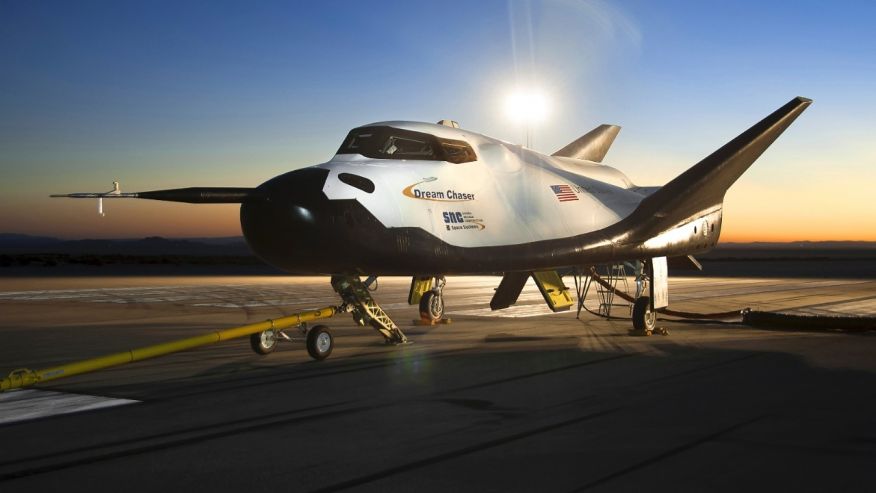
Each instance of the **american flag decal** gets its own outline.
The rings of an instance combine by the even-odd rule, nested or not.
[[[575,193],[569,185],[551,185],[550,187],[560,202],[571,201],[575,201],[579,200]]]

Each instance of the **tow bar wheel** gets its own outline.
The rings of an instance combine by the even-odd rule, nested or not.
[[[278,342],[275,330],[267,330],[262,332],[257,333],[250,335],[250,341],[252,349],[258,354],[265,355],[272,353],[276,349]]]
[[[307,351],[312,358],[319,361],[327,358],[331,353],[333,349],[333,337],[327,326],[322,325],[313,326],[307,333],[306,340]]]

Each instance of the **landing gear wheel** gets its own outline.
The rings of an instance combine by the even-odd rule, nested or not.
[[[431,322],[436,322],[442,319],[444,312],[444,304],[443,297],[441,294],[434,291],[429,291],[422,296],[419,305],[420,316],[423,320]]]
[[[327,358],[331,353],[333,349],[333,337],[327,327],[323,325],[316,325],[307,332],[306,341],[306,345],[308,353],[312,358],[319,361]]]
[[[639,332],[649,335],[652,333],[656,325],[656,313],[650,309],[650,298],[646,296],[640,296],[635,302],[633,307],[632,318],[634,329]]]
[[[271,330],[261,332],[250,335],[250,341],[252,349],[257,353],[261,355],[266,355],[271,353],[277,348],[278,340],[275,331]]]

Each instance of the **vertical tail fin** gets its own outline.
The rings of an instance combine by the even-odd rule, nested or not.
[[[601,163],[619,132],[621,127],[614,125],[603,124],[597,127],[568,145],[552,154],[551,156],[572,158],[592,161]]]

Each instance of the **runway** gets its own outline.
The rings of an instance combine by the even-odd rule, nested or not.
[[[876,341],[873,334],[753,329],[737,325],[663,322],[670,336],[629,337],[629,321],[549,313],[535,287],[529,284],[517,306],[502,312],[490,312],[487,304],[499,280],[495,277],[449,278],[445,294],[452,325],[412,326],[417,311],[405,303],[410,279],[382,278],[375,296],[414,343],[389,348],[372,329],[355,326],[348,314],[325,321],[337,338],[334,354],[325,362],[312,362],[301,345],[287,343],[269,357],[258,356],[241,340],[55,382],[31,394],[0,394],[0,490],[6,492],[85,487],[94,490],[154,491],[158,489],[221,491],[626,491],[643,488],[688,491],[792,490],[799,491],[874,491],[872,468],[876,454]],[[337,303],[326,278],[239,277],[125,278],[0,278],[0,369],[4,374],[18,367],[41,368]],[[672,309],[717,313],[739,308],[820,314],[876,315],[876,280],[712,278],[672,278],[669,292]]]

